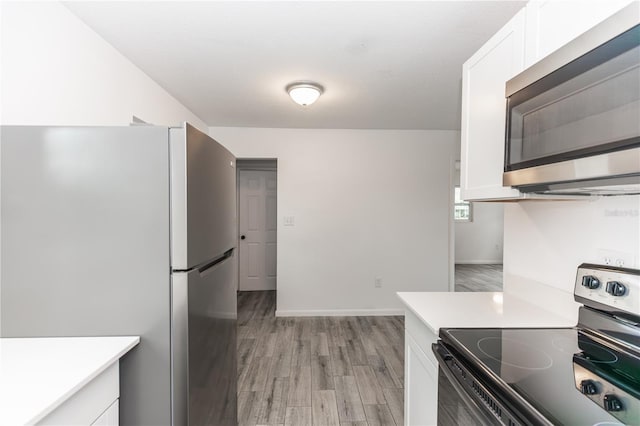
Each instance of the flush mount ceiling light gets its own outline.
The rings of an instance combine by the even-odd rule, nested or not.
[[[314,103],[320,96],[323,92],[323,87],[317,83],[309,82],[297,82],[289,84],[286,88],[286,90],[293,101],[302,106],[308,106]]]

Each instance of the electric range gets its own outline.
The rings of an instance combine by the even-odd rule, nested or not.
[[[585,305],[580,308],[578,325],[573,328],[541,329],[441,329],[439,342],[434,345],[434,351],[439,362],[438,425],[481,424],[528,425],[546,424],[561,425],[640,425],[640,271],[630,269],[588,264],[581,264],[578,269],[574,294],[576,300]]]

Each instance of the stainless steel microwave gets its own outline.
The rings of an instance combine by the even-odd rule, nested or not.
[[[504,185],[515,187],[524,192],[585,195],[596,194],[610,195],[627,194],[640,194],[640,2],[633,1],[630,5],[556,51],[507,82],[506,87],[507,107]]]

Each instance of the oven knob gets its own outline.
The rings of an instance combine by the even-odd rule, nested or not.
[[[598,393],[596,384],[591,380],[585,379],[587,380],[582,380],[580,383],[580,390],[583,394],[588,395],[593,395]]]
[[[587,275],[588,276],[583,276],[582,281],[582,286],[584,286],[590,289],[596,289],[600,286],[600,282],[595,276]]]
[[[623,296],[626,292],[626,288],[622,283],[615,281],[610,281],[606,283],[606,292],[614,296]]]
[[[619,398],[614,395],[610,394],[608,394],[604,396],[604,406],[605,410],[610,411],[622,411],[623,409],[622,403]]]

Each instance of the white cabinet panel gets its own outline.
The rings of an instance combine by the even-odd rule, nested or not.
[[[437,408],[438,364],[430,346],[437,341],[437,336],[419,319],[408,309],[405,313],[405,425],[435,425],[437,421]]]
[[[463,65],[461,143],[461,196],[467,200],[520,198],[520,191],[502,185],[502,176],[504,165],[505,125],[506,109],[505,82],[524,69],[525,9],[522,9]]]
[[[92,423],[92,426],[119,426],[119,400],[116,400],[106,411],[102,413],[98,419]]]
[[[437,425],[437,403],[438,369],[426,355],[409,333],[405,333],[405,425]]]
[[[526,6],[526,67],[531,65],[559,48],[632,2],[634,0],[531,0]]]
[[[41,425],[88,425],[93,423],[109,407],[119,398],[119,362],[116,362],[92,380],[53,411],[36,424]]]

